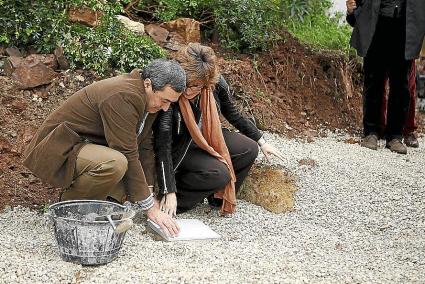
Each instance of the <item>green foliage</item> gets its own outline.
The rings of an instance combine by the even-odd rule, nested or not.
[[[77,24],[73,25],[69,32],[65,35],[62,44],[66,53],[71,59],[71,67],[84,66],[85,68],[94,70],[99,73],[104,73],[113,67],[121,71],[128,71],[134,68],[140,68],[145,65],[153,59],[165,56],[164,51],[157,46],[149,37],[143,36],[138,36],[124,28],[120,22],[113,17],[104,16],[100,25],[94,29]]]
[[[149,7],[154,7],[153,11],[153,15],[157,18],[162,21],[169,21],[173,20],[178,17],[188,17],[195,18],[199,19],[204,11],[211,10],[214,6],[214,0],[147,0],[143,1],[139,1],[138,8],[141,9],[149,9]]]
[[[332,1],[326,0],[322,1],[310,0],[312,1],[300,0],[293,0],[292,4],[296,6],[295,2],[299,2],[298,4],[303,7],[302,9],[298,8],[293,8],[299,13],[295,17],[291,15],[287,17],[286,28],[297,38],[302,42],[306,43],[318,48],[325,49],[337,49],[347,51],[350,51],[349,40],[351,32],[351,27],[341,21],[342,15],[338,14],[334,16],[329,15],[329,10],[332,6]]]
[[[123,71],[128,71],[135,67],[141,68],[153,59],[164,56],[164,51],[149,38],[145,36],[138,36],[127,30],[123,26],[115,17],[123,8],[118,1],[80,0],[63,0],[59,1],[49,0],[40,0],[36,1],[26,0],[19,1],[11,0],[1,0],[0,5],[0,10],[10,12],[0,14],[0,43],[18,46],[34,46],[39,52],[50,53],[57,46],[63,46],[67,57],[70,61],[72,67],[81,67],[95,70],[100,75],[113,68]],[[72,24],[68,21],[67,12],[69,7],[89,7],[103,13],[100,26],[93,28],[87,27],[80,24]]]
[[[190,17],[201,21],[203,29],[215,30],[219,33],[222,45],[240,51],[255,51],[267,49],[272,43],[281,38],[281,30],[286,29],[303,42],[319,48],[349,50],[348,41],[351,30],[348,26],[340,23],[338,17],[330,17],[327,12],[333,3],[329,0],[162,0],[108,0],[20,0],[0,0],[0,10],[8,13],[0,13],[0,44],[20,46],[33,46],[40,52],[49,53],[58,45],[64,46],[65,54],[74,66],[93,69],[99,73],[104,73],[112,68],[127,71],[135,67],[142,67],[152,59],[164,56],[164,52],[148,37],[138,36],[123,28],[115,16],[123,11],[123,7],[132,3],[135,13],[139,11],[160,21],[168,21],[180,17]],[[103,13],[100,26],[91,28],[78,24],[68,23],[67,11],[69,7],[89,7]]]
[[[222,0],[218,0],[214,10],[215,21],[216,27],[219,32],[223,43],[228,47],[239,50],[261,50],[266,48],[270,43],[279,38],[279,31],[282,26],[282,22],[280,18],[279,7],[274,0],[236,0],[232,1]]]
[[[302,42],[303,42],[322,49],[339,49],[348,52],[350,49],[349,41],[351,33],[351,28],[346,24],[340,24],[340,17],[330,17],[326,15],[316,14],[304,16],[303,21],[290,21],[287,26],[289,31]]]
[[[317,47],[335,49],[347,49],[350,30],[346,25],[340,25],[336,17],[329,17],[328,12],[333,3],[329,0],[203,0],[149,0],[139,1],[138,8],[142,10],[150,10],[161,21],[168,21],[180,17],[191,17],[203,21],[206,17],[213,16],[214,27],[219,33],[223,45],[230,48],[241,51],[250,51],[265,50],[275,41],[280,39],[281,29],[287,29],[302,41]]]

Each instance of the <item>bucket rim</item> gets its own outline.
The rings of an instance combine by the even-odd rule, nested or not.
[[[118,220],[113,220],[116,222],[120,222],[131,219],[135,216],[135,211],[123,205],[109,201],[97,200],[83,199],[85,200],[70,200],[57,202],[52,204],[48,207],[47,214],[52,220],[56,220],[58,219],[77,222],[79,223],[92,224],[104,224],[108,223],[109,225],[109,221],[85,221],[72,218],[54,216],[52,213],[54,209],[55,208],[59,206],[64,205],[75,203],[100,203],[117,206],[121,208],[121,209],[125,209],[128,208],[127,214],[128,213],[129,213],[129,217]]]

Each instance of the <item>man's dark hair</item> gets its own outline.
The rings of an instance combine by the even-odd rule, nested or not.
[[[184,91],[186,87],[186,75],[183,69],[178,62],[174,60],[164,59],[156,59],[143,68],[141,72],[143,79],[150,79],[152,83],[152,87],[153,91],[162,90],[166,85],[170,85],[173,90],[180,93]]]

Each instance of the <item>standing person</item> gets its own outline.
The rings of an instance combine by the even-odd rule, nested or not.
[[[172,105],[168,111],[159,113],[154,129],[158,184],[160,189],[161,207],[165,212],[171,215],[191,209],[207,198],[211,206],[221,206],[221,214],[229,214],[235,212],[236,200],[236,192],[246,177],[258,154],[258,145],[267,157],[271,154],[281,157],[279,152],[265,141],[261,133],[251,121],[243,116],[233,103],[230,89],[224,78],[219,74],[216,57],[212,48],[192,43],[178,51],[176,58],[186,72],[187,78],[187,88],[177,104]],[[241,134],[222,128],[219,117],[220,112]]]
[[[364,59],[363,119],[364,133],[364,138],[361,145],[370,149],[376,150],[380,123],[380,110],[382,103],[382,87],[388,75],[390,88],[388,102],[386,137],[386,147],[395,153],[406,154],[408,150],[402,141],[402,131],[409,107],[410,97],[408,83],[409,74],[411,74],[412,60],[418,56],[425,33],[425,1],[405,0],[347,0],[347,20],[354,28],[350,43]]]
[[[158,206],[154,206],[154,199],[149,186],[154,184],[155,162],[153,153],[152,124],[158,111],[168,109],[171,103],[177,101],[186,86],[186,76],[180,65],[176,61],[157,59],[146,66],[141,72],[134,70],[130,73],[96,82],[78,91],[70,97],[46,119],[25,151],[24,165],[45,182],[64,188],[60,200],[90,199],[101,200],[115,200],[121,203],[126,199],[138,205],[156,223],[172,236],[178,233],[177,223],[168,215],[160,211]]]

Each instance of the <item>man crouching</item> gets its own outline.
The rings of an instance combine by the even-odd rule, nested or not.
[[[134,70],[129,74],[122,75],[96,82],[78,91],[69,98],[45,120],[24,153],[25,159],[23,164],[45,182],[64,189],[60,197],[60,201],[82,199],[115,200],[121,203],[126,200],[139,205],[141,209],[146,211],[147,216],[172,235],[178,234],[177,223],[155,205],[151,189],[154,183],[155,160],[153,152],[152,124],[159,110],[167,110],[172,102],[176,102],[186,86],[186,74],[176,61],[160,59],[153,61],[141,71]]]

